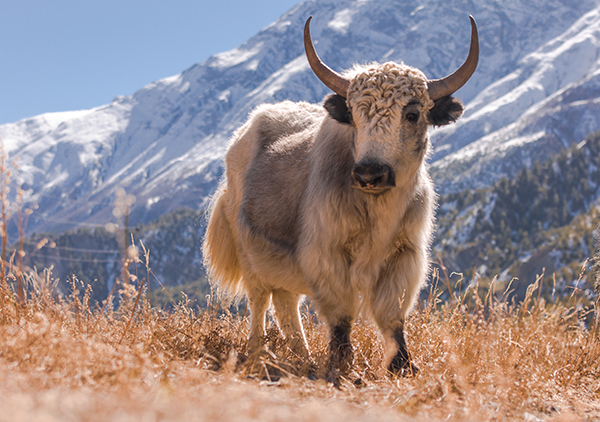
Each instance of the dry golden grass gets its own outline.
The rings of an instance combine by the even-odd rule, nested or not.
[[[54,297],[48,273],[26,277],[26,299],[21,303],[15,289],[5,283],[0,291],[0,420],[12,421],[199,420],[320,420],[461,420],[471,421],[504,420],[600,420],[600,340],[594,314],[578,307],[577,293],[565,304],[546,303],[536,292],[537,283],[532,285],[524,303],[516,305],[497,299],[497,295],[478,292],[476,286],[442,303],[432,289],[429,299],[407,321],[408,345],[421,372],[415,379],[391,379],[386,375],[384,345],[376,328],[367,320],[356,323],[353,332],[356,372],[365,382],[359,389],[348,379],[339,390],[321,379],[312,381],[302,375],[307,368],[296,364],[274,325],[269,330],[269,347],[272,353],[265,361],[262,377],[249,377],[244,368],[247,319],[218,310],[218,304],[209,302],[207,311],[194,310],[185,299],[169,311],[150,308],[144,292],[127,283],[122,287],[120,305],[114,308],[109,302],[103,312],[90,306],[84,293],[62,298]],[[323,372],[327,358],[327,330],[312,315],[303,321],[318,372]]]

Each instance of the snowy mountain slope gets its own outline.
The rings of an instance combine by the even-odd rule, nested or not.
[[[252,108],[261,103],[287,99],[319,102],[328,91],[307,68],[302,45],[302,28],[307,16],[314,15],[312,31],[319,53],[329,65],[338,70],[350,67],[353,62],[400,60],[420,68],[431,78],[440,77],[454,70],[466,57],[469,37],[468,14],[474,14],[480,29],[481,51],[480,65],[474,77],[457,95],[469,104],[465,123],[447,132],[439,131],[432,137],[440,152],[436,159],[447,155],[441,169],[460,167],[460,149],[491,133],[481,133],[479,112],[527,80],[527,69],[535,69],[533,54],[542,54],[540,46],[552,51],[553,40],[571,28],[578,19],[596,6],[597,0],[570,1],[545,0],[471,1],[414,0],[410,1],[320,0],[301,3],[236,49],[216,55],[178,75],[158,81],[143,88],[132,96],[116,98],[111,104],[87,111],[47,114],[0,126],[0,137],[10,155],[19,157],[20,174],[27,201],[38,203],[40,209],[30,217],[28,231],[59,231],[83,224],[102,224],[111,220],[115,192],[121,187],[138,197],[132,211],[132,223],[152,218],[183,206],[199,208],[221,175],[221,160],[232,132],[244,121]],[[488,129],[497,132],[517,119],[524,113],[516,113]],[[542,88],[546,98],[565,86],[566,80]],[[460,177],[459,172],[446,180],[442,171],[439,176],[443,184]],[[518,71],[522,78],[511,76]]]
[[[436,152],[434,157],[433,172],[443,189],[456,191],[468,187],[485,187],[501,176],[514,174],[524,164],[529,166],[535,160],[544,160],[571,144],[579,141],[591,132],[600,128],[600,9],[596,8],[579,19],[564,33],[543,45],[534,52],[524,57],[513,72],[488,87],[469,103],[465,116],[454,125],[438,129],[432,136]]]

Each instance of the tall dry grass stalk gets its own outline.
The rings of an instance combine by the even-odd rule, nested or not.
[[[7,167],[7,153],[5,152],[3,143],[0,139],[0,232],[2,248],[1,246],[0,279],[0,284],[6,289],[6,263],[7,241],[7,222],[9,217],[8,210],[9,205],[7,196],[10,190],[10,182],[11,172]]]
[[[570,420],[600,418],[600,343],[597,325],[585,326],[593,309],[582,308],[576,291],[568,303],[547,303],[538,292],[542,278],[531,285],[522,304],[514,304],[498,293],[472,284],[446,302],[440,300],[440,292],[432,286],[428,299],[408,320],[406,326],[410,350],[422,372],[414,379],[390,378],[385,370],[385,349],[377,329],[367,319],[356,322],[352,336],[355,347],[355,372],[364,382],[359,389],[348,379],[339,390],[319,379],[312,381],[305,377],[308,367],[297,362],[273,323],[268,332],[269,355],[265,356],[261,373],[248,374],[245,364],[248,318],[220,309],[216,297],[209,297],[206,310],[194,309],[185,296],[169,312],[150,307],[144,284],[122,283],[119,306],[107,306],[103,311],[90,305],[90,287],[81,293],[82,284],[73,277],[71,296],[56,296],[50,271],[41,274],[29,273],[24,276],[25,299],[22,303],[11,285],[1,287],[3,315],[0,324],[0,400],[4,414],[0,420],[30,420],[39,415],[60,419],[66,416],[76,420],[136,419],[161,420],[271,420],[344,419],[355,420],[542,420],[566,418]],[[305,307],[304,322],[318,375],[324,373],[328,354],[328,335],[325,327]]]

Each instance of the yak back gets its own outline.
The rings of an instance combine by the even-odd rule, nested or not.
[[[248,166],[243,182],[243,196],[240,208],[239,222],[249,228],[252,235],[264,239],[277,253],[294,254],[297,246],[300,230],[300,206],[306,190],[309,168],[309,154],[320,126],[326,116],[325,110],[321,107],[305,103],[284,102],[274,105],[263,106],[256,111],[251,118],[251,125],[239,141],[254,142],[253,156]]]

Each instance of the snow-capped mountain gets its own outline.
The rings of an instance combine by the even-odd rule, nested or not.
[[[599,72],[600,24],[598,0],[565,1],[553,0],[459,1],[425,0],[319,0],[301,3],[239,47],[217,55],[176,75],[148,85],[131,96],[116,98],[111,104],[86,111],[46,114],[0,126],[0,138],[11,157],[17,157],[26,201],[40,205],[28,223],[28,231],[60,231],[81,224],[103,224],[111,220],[115,193],[122,188],[138,198],[132,208],[132,222],[149,219],[184,206],[200,208],[221,175],[221,161],[230,136],[257,104],[287,99],[320,102],[328,91],[309,70],[303,51],[302,28],[308,16],[313,15],[312,33],[320,56],[333,68],[341,71],[356,62],[379,61],[401,61],[419,68],[430,78],[442,77],[457,68],[467,55],[470,33],[467,15],[474,15],[480,30],[480,64],[473,78],[455,95],[465,102],[468,108],[460,123],[431,132],[435,153],[431,160],[436,182],[445,190],[485,183],[545,155],[544,151],[580,140],[587,133],[600,127],[600,118],[596,117],[600,90]]]
[[[432,136],[436,147],[434,173],[445,191],[456,191],[469,187],[486,187],[501,176],[513,174],[524,165],[530,166],[535,160],[544,160],[573,143],[581,141],[588,133],[600,129],[600,8],[594,8],[579,19],[562,34],[543,44],[533,52],[524,56],[512,72],[488,86],[469,103],[465,115],[454,125],[438,129]]]

